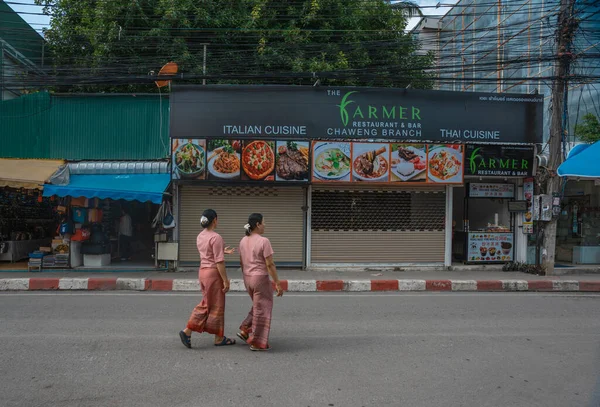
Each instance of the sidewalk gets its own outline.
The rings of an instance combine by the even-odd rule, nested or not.
[[[600,292],[600,274],[547,276],[536,276],[518,272],[484,271],[471,270],[467,271],[360,271],[338,270],[305,271],[284,269],[278,271],[284,290],[292,292],[316,292],[329,291],[360,292],[405,291],[521,291],[576,292]],[[200,291],[196,271],[174,272],[154,271],[150,272],[72,271],[24,272],[0,272],[0,291],[67,290],[122,290],[145,291]],[[230,269],[227,274],[231,280],[231,292],[245,292],[241,271],[237,269]]]

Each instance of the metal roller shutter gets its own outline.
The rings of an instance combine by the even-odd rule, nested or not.
[[[444,224],[445,218],[445,189],[420,187],[397,189],[381,187],[318,187],[313,187],[311,209],[311,263],[320,264],[352,263],[361,264],[430,263],[443,263],[445,242]]]
[[[196,244],[196,238],[201,229],[199,222],[202,211],[208,208],[214,209],[220,218],[218,230],[228,246],[237,247],[244,234],[243,228],[250,213],[255,212],[261,213],[265,216],[266,230],[265,237],[269,238],[273,247],[277,264],[302,265],[303,261],[304,221],[305,189],[301,187],[258,187],[246,186],[234,187],[212,186],[195,186],[181,185],[180,190],[180,213],[179,217],[180,243],[180,262],[197,264],[199,260]],[[230,256],[234,263],[238,263],[236,256]]]

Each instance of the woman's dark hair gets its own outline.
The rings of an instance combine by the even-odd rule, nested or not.
[[[246,236],[250,236],[250,235],[254,229],[256,229],[257,225],[262,223],[263,219],[263,215],[258,213],[253,213],[248,217],[248,222],[245,226],[245,230]]]
[[[202,214],[202,215],[200,223],[203,228],[207,228],[208,227],[213,223],[216,218],[217,220],[217,214],[214,210],[210,209],[206,209]]]

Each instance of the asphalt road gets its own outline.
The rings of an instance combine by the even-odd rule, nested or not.
[[[257,353],[240,344],[232,347],[215,348],[209,335],[194,335],[192,350],[183,347],[177,335],[199,297],[192,294],[176,294],[111,292],[103,293],[0,293],[0,406],[16,406],[374,406],[522,406],[533,407],[600,406],[600,296],[526,293],[290,294],[276,300],[271,338],[272,352]],[[227,297],[226,331],[233,336],[251,301],[239,293]]]

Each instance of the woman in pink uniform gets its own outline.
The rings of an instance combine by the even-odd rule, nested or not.
[[[273,279],[276,287],[277,296],[283,296],[283,291],[277,274],[273,257],[274,253],[269,240],[262,236],[265,230],[265,225],[261,214],[254,213],[250,215],[248,222],[245,226],[246,236],[241,240],[239,250],[245,285],[253,303],[252,307],[248,315],[241,325],[237,336],[249,344],[252,351],[265,351],[270,349],[268,341],[272,314],[273,300],[273,289],[269,276]]]
[[[224,336],[225,293],[229,291],[230,284],[226,271],[224,260],[224,254],[233,254],[235,250],[225,246],[222,237],[214,231],[217,227],[218,221],[216,212],[210,208],[203,212],[201,219],[201,224],[204,229],[197,237],[197,247],[200,255],[201,263],[199,271],[199,280],[203,296],[202,300],[194,309],[188,321],[186,328],[179,333],[181,341],[187,348],[191,348],[191,336],[192,330],[199,333],[206,332],[215,335],[214,346],[234,345],[236,341]]]

